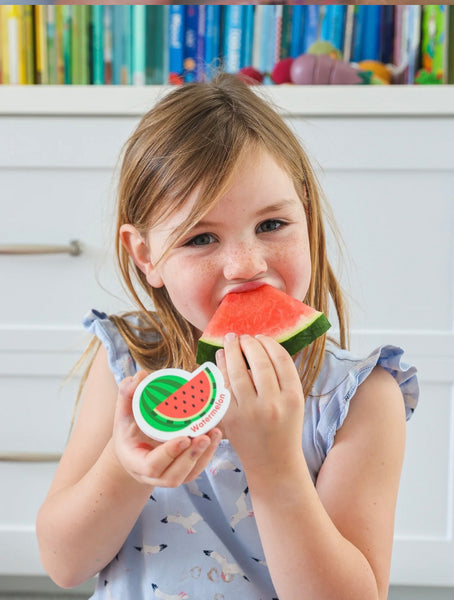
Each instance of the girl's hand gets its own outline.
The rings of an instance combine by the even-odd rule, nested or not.
[[[217,362],[232,396],[230,407],[222,422],[228,438],[237,452],[246,471],[267,473],[272,475],[278,469],[285,468],[302,460],[302,433],[304,414],[304,399],[301,382],[292,358],[283,347],[271,338],[260,335],[255,337],[247,336],[238,337],[232,334],[227,334],[224,349],[217,352]]]
[[[153,486],[168,487],[175,487],[194,479],[201,473],[210,460],[221,438],[221,432],[216,428],[206,434],[192,439],[182,436],[163,443],[158,442],[148,437],[140,430],[135,421],[132,410],[132,400],[135,389],[142,379],[148,375],[145,371],[139,371],[134,378],[126,378],[120,384],[113,431],[113,446],[117,459],[128,473],[139,482]]]

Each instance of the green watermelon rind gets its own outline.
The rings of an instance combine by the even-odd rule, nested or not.
[[[316,311],[312,321],[305,320],[303,328],[292,332],[288,337],[280,337],[276,339],[292,356],[312,343],[316,339],[325,333],[332,326],[324,314]],[[199,365],[207,361],[215,362],[216,351],[224,347],[221,345],[202,338],[201,337],[198,342],[196,361]]]
[[[199,412],[186,419],[170,419],[157,413],[154,405],[154,408],[144,402],[140,401],[140,412],[142,417],[149,426],[163,432],[177,432],[201,418],[211,410],[216,398],[217,387],[216,380],[209,367],[205,367],[204,371],[209,379],[211,384],[211,391],[209,399]]]

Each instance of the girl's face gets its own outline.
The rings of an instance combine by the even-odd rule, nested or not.
[[[197,199],[197,193],[193,194],[183,208],[149,231],[147,239],[149,263],[144,271],[150,284],[155,287],[165,286],[174,305],[181,315],[200,331],[204,330],[224,296],[232,291],[245,291],[267,283],[300,300],[304,299],[308,290],[311,274],[310,250],[305,211],[290,177],[267,152],[252,152],[236,171],[228,190],[212,210],[184,235],[183,239],[159,262],[173,231],[187,220]]]

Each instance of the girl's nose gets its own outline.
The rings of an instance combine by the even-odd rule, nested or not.
[[[239,245],[228,252],[225,258],[224,271],[224,277],[229,281],[237,279],[240,280],[249,280],[263,273],[267,270],[267,266],[266,261],[259,249],[254,246]]]

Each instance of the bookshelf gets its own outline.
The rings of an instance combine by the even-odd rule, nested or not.
[[[437,117],[454,115],[454,85],[419,86],[306,86],[281,85],[283,86],[256,86],[256,92],[262,93],[286,115],[297,115],[321,117],[342,116],[348,117],[377,116],[389,117],[396,116],[412,116]],[[0,116],[12,115],[81,116],[110,116],[114,115],[137,116],[147,111],[153,103],[172,88],[167,86],[16,86],[2,85],[0,89]]]

